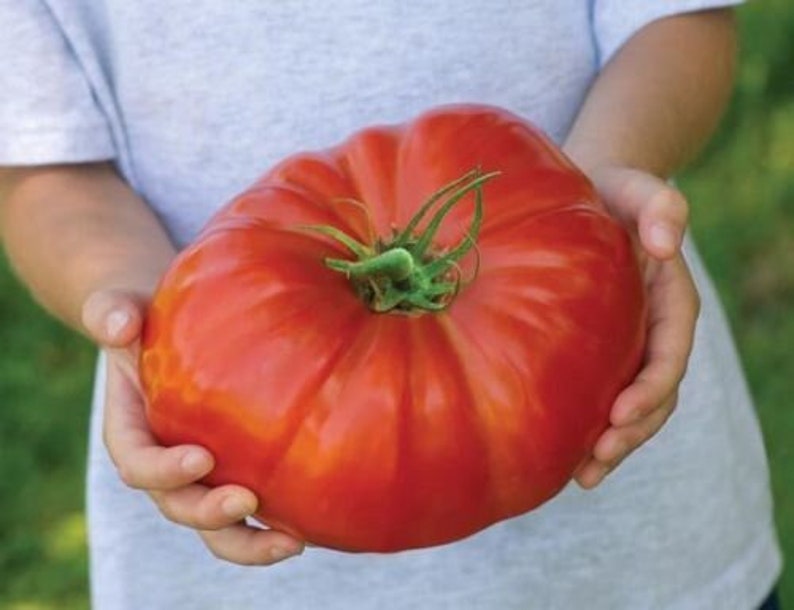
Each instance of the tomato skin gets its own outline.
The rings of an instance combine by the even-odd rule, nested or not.
[[[146,320],[140,369],[151,429],[164,445],[195,443],[207,447],[217,459],[207,484],[237,483],[253,489],[261,501],[257,519],[315,544],[342,550],[390,552],[451,542],[540,505],[561,491],[607,425],[615,396],[633,379],[641,363],[646,330],[646,305],[641,275],[629,236],[607,213],[586,177],[540,132],[520,117],[493,107],[466,105],[437,108],[404,125],[365,129],[332,150],[296,155],[279,164],[212,218],[196,241],[179,255],[157,289]],[[346,248],[305,226],[329,224],[366,243],[388,239],[411,218],[432,193],[476,167],[501,173],[483,187],[485,214],[476,249],[461,262],[462,276],[471,278],[444,312],[415,315],[372,313],[356,295],[346,277],[324,266],[325,257],[351,258]],[[467,200],[451,210],[434,241],[439,251],[459,243],[469,226],[473,203]]]

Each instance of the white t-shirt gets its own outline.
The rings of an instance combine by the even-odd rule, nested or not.
[[[436,104],[466,101],[501,105],[533,120],[559,141],[565,136],[599,67],[640,27],[665,15],[736,3],[732,0],[454,0],[418,1],[199,0],[0,0],[0,165],[115,159],[125,177],[153,206],[178,244],[188,243],[212,212],[283,156],[299,150],[328,147],[363,125],[402,121]],[[572,484],[546,506],[448,546],[389,555],[351,555],[316,548],[272,568],[243,568],[215,560],[193,532],[165,521],[145,495],[120,484],[99,437],[103,376],[98,377],[89,461],[89,505],[93,606],[100,610],[211,609],[499,609],[518,608],[612,610],[635,608],[750,610],[765,597],[779,573],[781,561],[772,522],[767,468],[761,437],[729,333],[712,288],[690,242],[687,252],[702,294],[703,308],[688,376],[682,385],[679,407],[666,426],[595,491],[584,492]]]

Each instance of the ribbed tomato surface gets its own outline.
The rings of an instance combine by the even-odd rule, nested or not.
[[[151,428],[163,444],[197,443],[211,450],[218,464],[205,481],[210,484],[235,483],[251,488],[260,498],[259,520],[319,545],[350,551],[390,551],[441,544],[465,537],[495,522],[529,511],[557,494],[606,427],[612,401],[636,374],[642,357],[645,332],[645,300],[640,271],[627,233],[608,215],[589,182],[533,125],[501,109],[471,105],[437,108],[404,125],[365,129],[334,149],[289,157],[217,214],[194,243],[180,254],[156,291],[145,326],[141,370]],[[363,244],[388,243],[432,194],[474,168],[500,173],[482,187],[484,215],[476,246],[460,262],[461,288],[442,312],[372,312],[344,274],[327,268],[325,258],[354,259],[349,249],[310,226],[334,226]],[[466,238],[475,206],[472,192],[446,215],[429,253],[438,257]]]

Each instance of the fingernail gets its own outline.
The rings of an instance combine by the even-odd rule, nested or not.
[[[671,226],[659,222],[651,227],[649,236],[652,244],[658,248],[666,250],[675,250],[678,246],[678,235]]]
[[[288,558],[299,554],[299,552],[294,551],[287,549],[283,547],[272,547],[270,551],[270,556],[274,562],[281,561]]]
[[[240,519],[250,515],[253,511],[253,507],[244,499],[236,495],[230,495],[222,501],[222,510],[229,518]]]
[[[108,315],[105,322],[107,335],[111,339],[115,339],[119,334],[128,324],[130,320],[130,316],[129,313],[123,310],[115,310]]]
[[[197,476],[205,473],[208,465],[206,457],[200,451],[190,451],[181,459],[181,466],[185,473],[195,476]]]

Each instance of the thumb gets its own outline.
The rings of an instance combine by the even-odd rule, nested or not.
[[[672,259],[679,251],[688,220],[688,203],[682,194],[672,185],[660,178],[644,171],[626,168],[616,168],[595,177],[593,181],[597,189],[606,201],[608,207],[626,223],[637,228],[641,244],[647,253],[659,260]]]
[[[99,290],[89,295],[82,308],[82,322],[90,338],[103,347],[118,348],[128,347],[139,338],[142,330],[145,307],[144,301],[140,296],[120,290]]]

